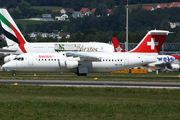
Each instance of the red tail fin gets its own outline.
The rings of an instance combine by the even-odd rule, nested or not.
[[[160,50],[169,32],[170,31],[156,30],[153,30],[149,31],[146,35],[136,47],[137,48],[135,48],[129,52],[132,53],[158,53]]]
[[[115,52],[125,52],[125,51],[119,42],[116,37],[112,37],[112,38],[114,49]]]

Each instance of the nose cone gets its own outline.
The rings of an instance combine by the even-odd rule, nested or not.
[[[5,69],[5,71],[10,70],[16,70],[16,61],[11,61],[9,62],[8,62],[4,64],[3,64],[1,69],[4,71]]]

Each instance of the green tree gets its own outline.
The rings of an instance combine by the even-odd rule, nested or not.
[[[11,16],[15,19],[18,19],[23,18],[22,14],[19,10],[15,9],[11,12],[10,11]]]
[[[30,4],[24,1],[22,1],[19,6],[19,10],[20,10],[23,16],[28,18],[31,17],[30,14],[31,13],[30,8]]]
[[[120,2],[118,7],[117,7],[112,10],[114,14],[119,15],[127,13],[126,12],[126,11],[123,1],[121,0],[121,2]]]
[[[25,34],[24,36],[26,40],[26,41],[30,42],[34,42],[30,37],[28,34]]]
[[[106,5],[101,3],[99,3],[94,14],[97,15],[103,15],[103,16],[107,15],[108,11],[108,9]]]
[[[34,24],[27,24],[26,27],[26,33],[36,32],[34,30]]]

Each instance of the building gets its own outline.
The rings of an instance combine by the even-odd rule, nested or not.
[[[79,11],[74,11],[72,15],[73,18],[83,18],[84,14],[83,14]]]
[[[42,20],[47,20],[48,21],[53,20],[51,14],[42,14]]]
[[[155,8],[156,9],[163,9],[167,8],[167,5],[165,4],[157,4]]]
[[[69,18],[67,14],[66,13],[62,13],[59,15],[55,16],[55,20],[65,21],[66,20]]]
[[[63,14],[72,15],[74,11],[74,9],[72,8],[64,8],[60,10],[60,13]]]
[[[89,8],[83,8],[80,10],[81,14],[89,16],[91,14],[92,14]]]
[[[143,6],[142,8],[143,10],[152,11],[154,10],[154,7],[150,6]]]
[[[167,7],[169,8],[176,7],[180,7],[180,2],[173,2]]]

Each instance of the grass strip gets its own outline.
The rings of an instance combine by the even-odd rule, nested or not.
[[[34,86],[17,85],[19,86],[7,85],[0,85],[0,119],[81,119],[130,119],[180,119],[179,109],[180,103],[180,90],[158,89],[144,89],[122,88],[93,88],[63,87]]]
[[[109,74],[111,73],[88,73],[88,75],[86,76],[77,76],[76,74],[72,73],[67,73],[49,72],[16,72],[16,76],[12,76],[12,72],[5,72],[1,71],[0,74],[0,79],[19,79],[40,80],[94,80],[94,78],[97,78],[98,81],[142,81],[167,82],[180,82],[179,72],[159,72],[159,73],[157,76],[155,72],[144,74],[126,73],[115,73],[112,75]]]

